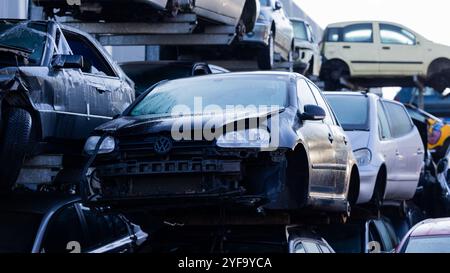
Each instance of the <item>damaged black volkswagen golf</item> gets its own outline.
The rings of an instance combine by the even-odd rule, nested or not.
[[[206,76],[162,82],[152,87],[128,108],[120,117],[97,128],[94,135],[89,138],[85,145],[85,151],[90,157],[86,178],[82,192],[87,204],[107,204],[113,206],[167,204],[173,206],[186,206],[192,203],[237,202],[275,210],[298,210],[306,207],[330,212],[347,213],[351,205],[355,203],[359,189],[359,173],[351,148],[339,123],[320,91],[314,84],[299,74],[283,72],[246,72]]]

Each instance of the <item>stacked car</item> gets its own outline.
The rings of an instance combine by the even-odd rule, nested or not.
[[[0,20],[0,41],[0,214],[6,221],[0,228],[0,252],[129,252],[144,251],[159,252],[208,251],[221,253],[254,251],[295,253],[386,252],[448,251],[448,219],[421,222],[399,240],[415,222],[413,213],[434,217],[428,209],[414,211],[418,196],[439,197],[443,216],[450,211],[448,125],[442,120],[414,106],[386,99],[368,92],[322,92],[313,80],[322,79],[327,90],[334,91],[347,87],[403,85],[417,84],[430,85],[441,94],[450,84],[446,77],[450,70],[450,48],[431,42],[404,26],[387,22],[347,22],[328,25],[321,46],[308,20],[289,18],[279,0],[237,0],[59,1],[41,0],[36,2],[51,16],[69,16],[82,21],[122,22],[126,20],[160,22],[195,13],[197,32],[232,27],[233,42],[225,47],[255,58],[260,70],[275,70],[277,62],[285,62],[298,73],[279,71],[232,72],[194,57],[188,60],[115,63],[107,51],[89,34],[53,21]],[[160,50],[174,49],[191,53],[205,49],[168,46]],[[129,219],[153,231],[150,236]],[[118,13],[126,5],[130,18]],[[431,159],[432,152],[437,165]]]

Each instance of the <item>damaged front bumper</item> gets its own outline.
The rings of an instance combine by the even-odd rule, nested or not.
[[[119,162],[113,161],[103,162],[100,158],[93,167],[91,174],[88,178],[89,188],[99,194],[94,198],[85,198],[88,202],[100,204],[144,204],[148,205],[155,204],[173,207],[185,207],[191,204],[215,204],[227,202],[256,206],[275,202],[281,197],[281,193],[284,187],[286,160],[282,152],[257,152],[244,150],[235,152],[224,151],[222,156],[195,158],[172,156],[166,159],[147,159],[143,158]]]

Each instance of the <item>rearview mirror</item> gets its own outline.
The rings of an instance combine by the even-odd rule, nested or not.
[[[307,105],[304,107],[304,111],[300,116],[300,118],[303,120],[308,120],[317,121],[324,120],[326,116],[324,109],[319,106],[315,105]]]
[[[83,68],[84,64],[83,56],[79,55],[63,55],[59,54],[53,56],[52,63],[51,63],[53,68],[58,69],[68,68],[69,69],[79,69]]]
[[[283,6],[281,2],[280,1],[276,1],[275,3],[275,7],[274,10],[278,10],[282,9]]]

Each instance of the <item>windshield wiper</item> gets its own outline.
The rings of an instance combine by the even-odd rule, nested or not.
[[[34,51],[35,50],[32,50],[25,48],[13,46],[0,43],[0,51],[12,53],[18,56],[28,59],[30,56]]]

